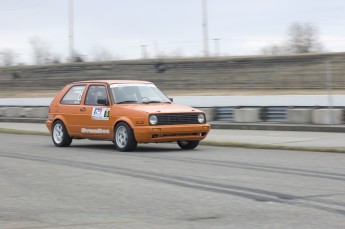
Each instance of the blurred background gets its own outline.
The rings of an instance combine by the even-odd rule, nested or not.
[[[345,23],[345,2],[340,0],[319,1],[277,0],[190,0],[186,1],[150,0],[143,1],[135,0],[122,1],[118,0],[0,0],[0,97],[52,97],[68,82],[92,79],[135,79],[152,81],[165,92],[171,95],[252,95],[297,94],[325,94],[325,90],[337,94],[343,94],[345,86],[345,31],[343,27]]]

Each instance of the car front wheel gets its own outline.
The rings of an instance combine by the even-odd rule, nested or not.
[[[114,141],[116,148],[120,151],[122,151],[127,152],[132,151],[136,148],[137,144],[133,131],[127,123],[121,122],[115,126],[115,132]]]
[[[198,140],[192,141],[188,141],[182,140],[184,141],[177,141],[177,143],[181,149],[186,150],[190,150],[195,148],[199,145],[199,141]]]
[[[53,126],[52,137],[53,143],[58,147],[67,147],[71,145],[73,139],[70,137],[64,124],[60,121],[56,121]]]

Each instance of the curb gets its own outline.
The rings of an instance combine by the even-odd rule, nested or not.
[[[282,131],[296,131],[317,132],[332,132],[345,133],[345,125],[311,125],[296,124],[274,123],[234,123],[214,122],[210,122],[212,130],[213,129],[227,129],[250,130],[259,130]]]
[[[4,117],[0,117],[0,122],[7,122],[24,123],[46,123],[44,122],[48,119],[36,118],[12,118]]]

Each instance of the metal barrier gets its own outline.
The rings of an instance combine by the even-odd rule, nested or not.
[[[222,121],[234,121],[234,119],[235,107],[216,107],[216,115],[215,120]]]
[[[270,122],[268,121],[277,122],[282,122],[286,121],[287,116],[286,114],[288,107],[261,107],[261,112],[260,117],[262,121],[265,121]],[[216,107],[216,115],[215,120],[220,121],[234,121],[235,117],[234,116],[236,107]]]
[[[263,121],[267,121],[280,122],[286,121],[286,114],[288,107],[263,107],[261,111],[261,118]]]

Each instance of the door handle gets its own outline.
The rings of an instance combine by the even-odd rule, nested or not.
[[[79,109],[81,110],[79,111],[86,111],[86,108],[84,107]]]

